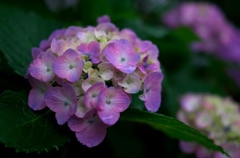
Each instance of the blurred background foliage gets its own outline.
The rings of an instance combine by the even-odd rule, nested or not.
[[[66,8],[60,5],[56,5],[51,7],[47,6],[46,0],[36,0],[32,1],[26,0],[0,0],[0,2],[16,7],[30,13],[35,13],[47,18],[57,20],[64,28],[73,25],[86,26],[90,25],[94,26],[97,24],[96,19],[100,16],[105,15],[109,15],[113,23],[121,29],[126,28],[131,28],[143,40],[149,40],[158,46],[160,53],[159,57],[164,75],[162,98],[162,104],[159,113],[175,117],[179,106],[179,97],[185,93],[190,92],[197,92],[218,94],[222,96],[230,96],[237,101],[240,101],[239,87],[226,75],[225,68],[225,63],[208,54],[194,54],[189,48],[189,43],[194,40],[198,40],[198,38],[192,31],[187,28],[180,28],[172,30],[164,25],[162,21],[162,15],[168,10],[179,3],[187,1],[173,0],[84,0],[80,0],[72,7]],[[28,154],[24,153],[16,153],[14,149],[4,147],[4,145],[0,143],[0,157],[22,157],[57,157],[61,158],[74,156],[91,157],[101,156],[108,157],[149,157],[157,155],[160,157],[193,157],[193,155],[186,155],[179,150],[178,141],[167,136],[162,133],[151,128],[145,125],[120,121],[108,130],[106,139],[98,146],[91,149],[81,145],[76,139],[74,135],[72,140],[59,149],[58,151],[54,149],[47,153],[40,153],[42,154],[32,153]],[[0,53],[0,90],[1,94],[5,90],[20,90],[30,88],[28,82],[20,76],[16,75],[12,69],[8,64],[2,53]],[[211,2],[217,5],[223,12],[228,20],[236,26],[240,28],[240,14],[239,9],[240,1],[230,0],[210,0],[206,2]],[[54,0],[50,1],[53,5]],[[136,106],[137,102],[132,105]],[[57,2],[64,2],[62,0]]]

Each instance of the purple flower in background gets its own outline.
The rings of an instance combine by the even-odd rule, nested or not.
[[[185,96],[181,98],[180,102],[183,109],[188,112],[192,112],[196,110],[200,105],[201,98],[199,97],[194,94],[188,93],[190,94],[184,95]]]
[[[240,30],[234,26],[229,22],[227,20],[221,10],[216,5],[206,2],[184,2],[186,3],[181,3],[177,6],[166,12],[163,17],[163,21],[166,25],[170,27],[175,28],[182,26],[188,27],[192,30],[199,36],[200,40],[196,41],[192,41],[190,48],[196,52],[201,52],[210,53],[221,60],[227,63],[232,64],[240,65]],[[233,77],[233,80],[238,80],[238,78],[234,78],[234,75],[230,75],[230,77]]]
[[[63,125],[66,121],[67,122],[70,117],[75,114],[77,106],[77,97],[75,92],[71,84],[67,84],[60,87],[53,87],[46,92],[45,95],[45,100],[46,104],[52,111],[56,112],[56,118],[59,125]]]

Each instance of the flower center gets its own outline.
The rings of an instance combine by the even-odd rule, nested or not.
[[[147,87],[146,90],[146,92],[149,92],[150,88],[151,87]]]
[[[92,98],[94,98],[98,95],[95,93],[94,93],[92,94]]]
[[[73,69],[74,67],[71,63],[69,66],[69,69]]]
[[[88,120],[88,123],[91,124],[94,122],[94,119],[92,118]]]
[[[48,66],[46,71],[49,72],[51,71],[51,68],[49,67]]]
[[[69,106],[71,104],[67,101],[65,101],[64,104],[64,106]]]
[[[106,102],[109,106],[111,104],[111,100],[109,99],[107,99]]]
[[[121,62],[127,61],[126,60],[123,56],[121,59]]]

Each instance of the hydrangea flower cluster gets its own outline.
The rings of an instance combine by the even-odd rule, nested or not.
[[[39,48],[32,48],[32,55],[33,59],[25,76],[29,81],[32,87],[28,99],[29,107],[35,110],[41,110],[47,107],[55,113],[56,119],[59,125],[67,123],[70,129],[75,132],[78,140],[83,144],[89,147],[96,146],[102,142],[106,134],[107,127],[114,125],[119,119],[120,113],[126,110],[129,106],[131,102],[131,95],[143,90],[143,94],[138,97],[145,102],[146,109],[151,112],[155,112],[159,109],[161,101],[161,84],[163,77],[158,59],[159,53],[158,48],[151,41],[142,41],[131,29],[124,29],[120,31],[115,25],[111,23],[108,16],[99,17],[97,27],[89,26],[85,28],[75,26],[71,26],[66,29],[57,30],[52,33],[47,40],[43,40],[40,44]]]
[[[220,9],[215,5],[210,3],[204,2],[186,2],[180,4],[172,9],[165,13],[163,17],[163,22],[170,27],[175,28],[182,26],[187,27],[193,30],[199,37],[201,41],[193,41],[191,45],[191,49],[196,52],[200,52],[211,53],[218,58],[226,62],[231,64],[229,68],[227,68],[227,73],[240,87],[239,77],[240,79],[240,30],[227,21]],[[234,67],[231,67],[233,63]]]
[[[240,116],[239,105],[233,101],[229,98],[222,98],[218,96],[213,95],[209,95],[197,94],[190,93],[183,96],[180,101],[181,107],[177,115],[178,119],[190,126],[195,128],[199,130],[205,134],[214,141],[216,145],[222,146],[227,153],[233,158],[240,158],[240,132],[239,134],[240,126]],[[204,147],[196,143],[180,141],[180,147],[183,152],[188,153],[195,153],[198,158],[225,158],[227,157],[219,152],[216,152],[208,150]]]

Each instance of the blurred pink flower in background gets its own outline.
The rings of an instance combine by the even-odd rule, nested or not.
[[[164,23],[168,26],[172,28],[176,28],[182,26],[187,27],[193,30],[199,37],[201,41],[193,41],[190,47],[193,51],[198,52],[203,52],[213,54],[214,56],[227,63],[237,65],[237,68],[235,70],[239,71],[238,73],[232,73],[232,68],[229,68],[229,76],[233,78],[240,87],[239,80],[236,74],[240,73],[240,34],[240,30],[228,21],[223,13],[220,8],[213,4],[206,2],[184,2],[186,3],[181,3],[175,7],[165,13],[162,19]]]
[[[214,143],[220,146],[233,158],[240,158],[240,132],[239,134],[240,126],[240,112],[239,105],[235,102],[229,98],[223,98],[219,96],[215,95],[205,94],[200,94],[188,93],[181,97],[180,102],[181,106],[179,111],[177,115],[178,119],[190,126],[197,129],[204,134],[214,141]],[[211,151],[200,145],[196,143],[190,142],[180,141],[180,148],[183,152],[188,154],[195,153],[197,158],[226,158],[226,156],[219,152]]]

